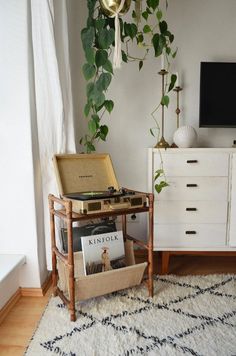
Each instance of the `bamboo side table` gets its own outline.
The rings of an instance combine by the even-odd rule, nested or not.
[[[70,321],[76,321],[75,296],[75,290],[74,263],[73,240],[73,231],[72,226],[74,222],[114,216],[122,216],[122,228],[124,240],[129,239],[139,246],[147,250],[148,252],[148,273],[146,282],[150,298],[153,296],[153,207],[154,195],[151,193],[145,193],[148,200],[148,206],[146,207],[125,209],[93,214],[80,214],[72,212],[72,201],[58,198],[50,194],[48,198],[49,199],[50,221],[51,239],[52,261],[52,274],[53,296],[59,296],[68,308],[70,313]],[[144,212],[148,212],[149,230],[149,234],[147,244],[127,234],[127,221],[126,216],[132,214],[141,213]],[[63,255],[58,249],[56,245],[55,230],[55,216],[61,219],[67,224],[68,248],[68,255]],[[58,258],[68,267],[69,275],[69,291],[70,299],[67,298],[57,285],[58,280],[57,259]],[[55,202],[59,204],[64,208],[56,210],[54,206]]]

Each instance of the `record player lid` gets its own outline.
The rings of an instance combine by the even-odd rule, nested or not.
[[[62,195],[74,192],[97,191],[106,191],[109,186],[113,186],[118,191],[119,187],[109,154],[60,154],[53,157],[54,166],[59,190],[60,194]]]

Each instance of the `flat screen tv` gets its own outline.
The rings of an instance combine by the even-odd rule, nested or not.
[[[199,127],[236,127],[236,63],[214,62],[201,62],[200,75],[200,104]]]

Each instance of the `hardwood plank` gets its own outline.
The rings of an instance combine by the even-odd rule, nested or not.
[[[230,256],[193,256],[185,255],[177,256],[170,256],[169,274],[186,275],[199,275],[212,274],[225,273],[236,274],[236,257]]]
[[[36,328],[47,303],[52,293],[51,292],[51,287],[43,297],[21,297],[19,301],[15,305],[3,321],[0,327],[0,356],[11,355],[13,356],[18,355],[23,355],[26,348]]]
[[[18,302],[21,296],[20,289],[18,289],[12,296],[6,304],[0,311],[0,324],[9,313],[17,302]]]
[[[25,347],[17,346],[12,346],[6,345],[4,346],[0,345],[0,356],[22,356],[24,355]]]

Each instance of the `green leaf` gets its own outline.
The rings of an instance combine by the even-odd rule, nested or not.
[[[114,41],[115,37],[115,32],[113,28],[108,29],[104,28],[98,33],[98,43],[101,49],[109,49],[111,45]]]
[[[161,183],[155,185],[155,190],[156,190],[158,194],[162,191],[163,188],[169,186],[169,184],[167,182],[163,181],[159,182]]]
[[[88,101],[92,102],[97,106],[95,107],[100,107],[104,102],[105,101],[105,97],[103,93],[97,88],[97,82],[95,86],[94,83],[88,83],[87,88],[87,95]]]
[[[157,184],[156,183],[155,188],[156,191],[159,195],[160,191],[161,193],[162,187]]]
[[[177,76],[174,74],[172,74],[171,76],[171,80],[168,90],[169,93],[174,87],[177,79]]]
[[[164,174],[164,170],[162,169],[160,169],[156,171],[155,174],[154,180],[157,180],[160,176]]]
[[[170,185],[165,181],[161,181],[160,184],[160,185],[163,187],[161,188],[166,187]]]
[[[95,147],[91,142],[87,141],[85,144],[87,147],[87,153],[93,152],[96,151]]]
[[[108,127],[105,125],[101,125],[100,128],[100,138],[104,141],[106,141],[106,137],[108,133]]]
[[[167,55],[170,55],[171,51],[171,48],[169,47],[165,47]]]
[[[89,113],[91,109],[91,105],[92,107],[91,102],[87,102],[84,108],[84,113],[87,118],[89,114]]]
[[[86,48],[85,51],[85,57],[88,63],[92,65],[94,64],[95,60],[95,53],[93,49],[94,48],[89,47],[91,48]]]
[[[150,132],[153,137],[155,137],[153,130],[150,128]]]
[[[169,37],[170,42],[171,44],[174,40],[174,35],[172,33]]]
[[[81,32],[81,37],[84,50],[88,49],[86,48],[91,48],[93,46],[93,42],[95,37],[95,31],[93,27],[88,27],[90,28],[84,28]]]
[[[88,83],[86,88],[87,98],[90,99],[90,98],[93,99],[91,98],[94,88],[94,83],[90,82],[91,83]]]
[[[161,104],[163,105],[167,107],[168,107],[169,103],[169,96],[165,95],[162,97]]]
[[[143,32],[146,33],[151,32],[151,30],[150,26],[146,24],[143,28]]]
[[[100,49],[102,50],[97,50],[95,57],[95,62],[97,67],[103,66],[106,62],[108,58],[108,54],[106,50]]]
[[[177,54],[178,49],[176,49],[174,53],[172,55],[173,58],[175,58]]]
[[[97,129],[96,122],[94,120],[90,120],[88,123],[88,126],[89,130],[93,136],[95,134]]]
[[[165,36],[161,34],[159,40],[159,46],[161,50],[162,52],[163,50],[163,49],[166,45],[166,37]]]
[[[167,21],[163,21],[159,23],[160,30],[161,34],[163,34],[167,31],[168,27],[167,23],[165,22]]]
[[[110,73],[102,73],[99,78],[96,84],[97,89],[100,91],[105,91],[108,87],[111,81],[112,77]]]
[[[163,15],[161,10],[159,10],[156,12],[156,16],[158,20],[159,21],[160,21]]]
[[[88,0],[87,3],[87,5],[89,16],[88,15],[89,18],[92,17],[93,14],[95,9],[96,4],[96,0]]]
[[[160,45],[160,36],[157,32],[156,35],[155,33],[152,39],[152,41],[155,53],[155,57],[157,57],[161,55],[162,51],[162,47]]]
[[[142,43],[144,39],[143,35],[141,34],[140,33],[137,37],[137,43]]]
[[[147,5],[153,9],[155,11],[159,4],[159,0],[147,0]]]
[[[122,51],[122,59],[126,64],[128,62],[128,58],[125,52],[124,51],[123,49]]]
[[[110,73],[113,74],[113,67],[111,62],[108,58],[107,60],[103,66],[102,66],[104,70],[105,70]]]
[[[93,99],[96,106],[98,107],[102,105],[104,103],[105,99],[105,95],[101,92],[95,92]]]
[[[98,115],[97,114],[93,114],[92,116],[92,120],[96,123],[96,128],[99,128],[99,123],[100,119]]]
[[[147,21],[149,15],[147,11],[145,11],[142,13],[142,17]]]
[[[95,104],[95,110],[97,114],[104,106],[105,101],[101,104],[103,105],[97,106]]]
[[[95,26],[98,31],[99,31],[105,26],[106,20],[101,18],[99,20],[98,18],[95,22]]]
[[[106,109],[110,114],[111,112],[112,111],[114,106],[114,102],[111,100],[106,100],[104,103],[104,105]]]
[[[143,65],[143,61],[139,61],[139,71],[142,69]]]
[[[152,13],[152,12],[149,7],[146,7],[146,10],[149,15],[153,14]]]
[[[125,22],[124,25],[124,29],[125,35],[130,37],[132,39],[135,37],[138,31],[137,26],[134,24],[133,23],[131,24]]]
[[[86,80],[89,80],[94,77],[95,73],[96,73],[96,69],[94,65],[91,65],[87,63],[85,63],[82,68],[83,69],[83,73]]]
[[[171,44],[174,40],[174,36],[170,31],[166,31],[165,34],[166,37],[167,35],[170,41]]]

